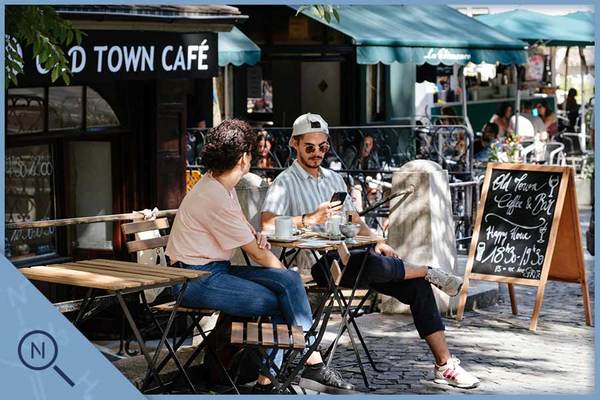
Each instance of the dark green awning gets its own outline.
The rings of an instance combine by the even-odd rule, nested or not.
[[[489,15],[477,16],[478,20],[492,27],[500,30],[514,37],[533,43],[540,41],[551,46],[585,46],[594,44],[594,29],[593,14],[581,12],[561,16],[549,15],[521,9]]]
[[[357,48],[357,63],[362,64],[390,63],[443,64],[450,65],[454,64],[481,63],[523,64],[527,62],[526,43],[508,36],[450,7],[439,5],[344,5],[339,8],[341,18],[339,22],[333,20],[329,23],[315,17],[312,13],[312,9],[305,9],[303,13],[351,37]]]
[[[242,32],[238,28],[234,27],[230,32],[218,32],[218,62],[219,66],[225,66],[228,64],[232,64],[238,66],[245,64],[254,65],[260,60],[261,54],[261,49]]]

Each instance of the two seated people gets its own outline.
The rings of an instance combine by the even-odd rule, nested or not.
[[[301,326],[306,333],[312,325],[312,313],[302,279],[297,272],[286,269],[274,254],[264,235],[254,230],[243,214],[234,187],[250,169],[252,156],[257,142],[257,135],[247,123],[237,120],[226,120],[208,132],[202,156],[203,163],[209,170],[185,197],[180,206],[172,228],[166,252],[172,263],[177,263],[180,267],[211,272],[209,276],[189,283],[181,305],[217,309],[231,316],[244,317],[270,316],[272,322]],[[315,228],[325,223],[331,213],[345,209],[362,227],[360,235],[373,235],[352,209],[350,201],[329,203],[333,193],[347,190],[343,178],[338,174],[320,166],[329,148],[327,123],[317,114],[304,114],[294,122],[290,143],[297,152],[297,160],[276,178],[268,191],[261,215],[263,230],[271,229],[277,215],[292,216],[296,228]],[[444,328],[430,284],[435,285],[451,296],[458,294],[463,280],[437,268],[409,263],[400,259],[393,249],[382,241],[369,253],[360,285],[394,297],[410,306],[417,331],[429,346],[435,359],[434,372],[436,382],[464,388],[477,387],[479,380],[460,366],[460,361],[450,353],[445,339]],[[308,359],[299,383],[302,388],[328,393],[353,393],[354,387],[337,371],[325,365],[319,352],[314,352]],[[342,262],[346,268],[340,285],[353,287],[363,254],[354,249]],[[230,261],[237,247],[246,252],[257,266],[233,266]],[[268,377],[260,375],[254,388],[254,393],[270,393],[274,388]],[[321,284],[327,282],[320,268],[315,265],[312,269],[314,279]],[[336,251],[325,255],[329,261],[340,257]],[[282,355],[280,350],[275,357],[275,364],[281,365]]]

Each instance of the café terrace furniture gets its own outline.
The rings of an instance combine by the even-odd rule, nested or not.
[[[258,353],[252,352],[248,352],[257,364],[260,365],[262,375],[269,377],[275,388],[278,393],[282,393],[287,390],[295,394],[295,390],[290,385],[292,380],[295,376],[288,376],[285,384],[280,383],[280,379],[286,368],[280,368],[275,365],[274,361],[275,351],[268,355],[266,351],[270,349],[281,351],[286,351],[284,366],[288,365],[297,355],[305,349],[305,337],[301,326],[289,326],[286,324],[277,324],[275,325],[270,322],[232,322],[230,341],[232,345],[238,346],[244,349],[256,349]],[[300,362],[302,366],[310,354],[303,356]],[[271,373],[272,369],[276,374]]]
[[[179,370],[179,375],[184,377],[187,384],[194,393],[198,393],[187,373],[188,368],[205,347],[217,362],[221,370],[236,393],[240,394],[237,384],[237,375],[232,378],[211,344],[199,323],[203,317],[212,315],[219,310],[178,306],[179,314],[190,318],[191,322],[187,324],[183,334],[172,346],[166,341],[168,353],[156,368],[157,372],[161,371],[170,359],[174,360]],[[287,356],[294,358],[296,353],[304,349],[304,338],[301,327],[279,324],[274,327],[270,324],[260,322],[263,318],[259,318],[258,322],[232,322],[232,328],[231,343],[242,348],[256,348],[261,355],[267,355],[265,349],[272,348],[294,351]],[[125,240],[129,236],[147,232],[157,231],[155,237],[126,241],[127,250],[131,253],[147,250],[156,250],[158,258],[168,242],[169,235],[160,235],[160,231],[169,229],[169,222],[165,217],[159,219],[128,223],[121,226]],[[193,331],[197,329],[203,340],[194,350],[183,365],[177,359],[176,352]],[[162,330],[155,315],[162,313],[171,313],[175,303],[171,302],[149,307],[145,296],[142,291],[140,295],[145,307],[152,310],[152,317],[155,327],[163,334]],[[273,382],[277,385],[279,370],[267,356],[267,368],[263,368],[263,374],[271,377]],[[147,380],[142,388],[143,389],[152,382]],[[277,373],[274,377],[270,372],[271,368]],[[257,355],[253,352],[248,352],[253,357]],[[256,330],[260,323],[260,333]],[[187,269],[170,268],[174,269],[188,271]],[[285,386],[279,389],[285,391]],[[286,338],[286,332],[290,333]]]
[[[185,316],[188,323],[178,341],[175,332],[172,346],[167,339],[165,343],[168,353],[156,368],[158,374],[164,368],[169,360],[173,359],[179,371],[179,375],[183,377],[187,385],[194,393],[198,393],[194,385],[186,371],[205,347],[214,358],[238,395],[238,390],[219,357],[207,339],[207,335],[200,324],[202,318],[209,317],[218,312],[218,310],[192,307],[177,306],[177,302],[171,302],[155,305],[150,308],[145,294],[142,290],[140,294],[141,301],[152,317],[152,322],[162,335],[164,332],[156,316],[162,314],[170,315],[176,307],[180,315]],[[160,230],[170,229],[167,217],[151,220],[132,222],[121,225],[121,229],[126,241],[126,246],[129,253],[152,250],[157,252],[157,257],[164,257],[164,249],[168,243],[169,235],[160,235]],[[195,328],[203,339],[183,365],[175,354],[189,336],[193,334]],[[152,381],[147,376],[141,389],[143,392]],[[142,239],[137,236],[143,233],[151,233],[149,238]],[[193,271],[186,269],[171,267],[168,269],[180,271]],[[127,241],[127,237],[134,235],[134,240]],[[177,377],[171,382],[175,383]]]
[[[367,248],[362,263],[349,296],[345,297],[339,283],[344,270],[339,268],[339,264],[335,261],[329,266],[325,257],[320,256],[330,251],[337,251],[337,246],[342,242],[338,240],[325,240],[315,239],[315,233],[309,233],[301,236],[298,240],[290,242],[270,241],[271,245],[283,248],[280,260],[288,267],[301,250],[307,250],[311,252],[323,270],[328,282],[326,286],[322,287],[308,285],[308,290],[321,294],[320,300],[313,314],[314,323],[307,335],[316,335],[316,340],[309,348],[308,353],[316,350],[326,330],[331,314],[335,307],[339,310],[342,320],[335,337],[325,354],[327,367],[331,364],[341,336],[347,332],[364,382],[367,389],[372,389],[366,374],[360,354],[353,334],[349,327],[352,326],[373,369],[379,372],[355,320],[360,314],[360,310],[370,295],[369,290],[356,307],[352,305],[358,292],[358,284],[362,275],[369,250],[383,238],[356,236],[356,243],[347,245],[348,249],[357,248]],[[289,374],[293,379],[304,365],[299,363]],[[292,257],[286,261],[287,252],[292,252]],[[283,385],[288,384],[287,380]]]
[[[147,364],[147,370],[145,381],[152,375],[163,389],[164,384],[159,375],[156,366],[163,343],[178,363],[178,359],[170,347],[167,338],[189,281],[208,275],[206,271],[195,271],[157,266],[142,265],[136,263],[102,259],[20,268],[19,271],[30,280],[76,286],[88,289],[85,297],[73,324],[77,326],[96,298],[100,290],[105,290],[116,297],[134,335]],[[183,285],[181,291],[171,310],[160,340],[153,357],[149,351],[123,296],[142,293],[147,289],[172,287],[179,284]],[[151,314],[151,311],[145,303],[145,310]]]

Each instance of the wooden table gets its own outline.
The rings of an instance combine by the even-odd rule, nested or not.
[[[210,272],[183,269],[171,267],[154,266],[114,260],[96,259],[93,260],[24,268],[19,269],[28,279],[88,288],[86,296],[75,320],[73,325],[77,325],[96,297],[95,291],[106,290],[115,295],[134,334],[148,366],[145,382],[152,374],[162,387],[162,382],[155,367],[163,344],[164,343],[178,365],[179,363],[175,353],[166,339],[185,291],[190,280],[206,276]],[[140,332],[123,298],[125,294],[140,292],[145,308],[154,318],[143,294],[144,290],[153,288],[170,287],[181,283],[182,288],[172,310],[153,358],[151,358]],[[189,380],[184,370],[180,368],[184,375]]]
[[[356,236],[356,243],[347,244],[348,249],[361,248],[367,248],[349,298],[344,297],[334,278],[333,266],[327,265],[326,258],[321,256],[328,252],[336,250],[342,240],[334,240],[318,237],[320,234],[309,233],[300,236],[298,240],[287,242],[271,240],[269,241],[273,247],[281,247],[283,250],[280,258],[288,268],[300,250],[307,250],[313,253],[328,280],[328,284],[322,302],[317,308],[317,314],[313,317],[315,321],[323,320],[318,332],[309,332],[309,334],[317,333],[315,342],[306,353],[296,368],[301,367],[312,351],[316,350],[325,332],[333,306],[333,302],[336,302],[342,315],[342,322],[339,327],[336,337],[328,351],[327,366],[331,364],[339,340],[345,331],[348,333],[365,385],[369,389],[373,388],[369,384],[355,340],[350,329],[351,323],[373,368],[378,371],[359,330],[358,326],[354,320],[354,315],[349,315],[360,279],[363,272],[369,250],[377,243],[385,239],[378,237]],[[285,262],[286,250],[291,250],[295,253],[289,261]],[[312,327],[316,330],[319,323],[315,322]],[[295,368],[289,376],[295,376]],[[330,299],[329,306],[325,307],[325,303]]]

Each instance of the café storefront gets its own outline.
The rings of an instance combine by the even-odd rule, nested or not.
[[[85,33],[82,43],[64,50],[72,69],[71,85],[66,86],[60,81],[50,82],[49,74],[35,62],[28,62],[28,49],[24,49],[25,73],[19,77],[19,85],[6,90],[5,224],[40,220],[123,213],[156,206],[162,209],[177,208],[185,192],[186,127],[212,123],[213,105],[213,79],[218,73],[218,32],[229,32],[234,24],[246,18],[236,8],[225,6],[145,6],[142,13],[138,6],[104,6],[77,7],[69,6],[58,11]],[[6,229],[5,254],[17,266],[59,261],[66,258],[111,257],[122,252],[122,238],[117,224],[99,223],[66,228]]]

